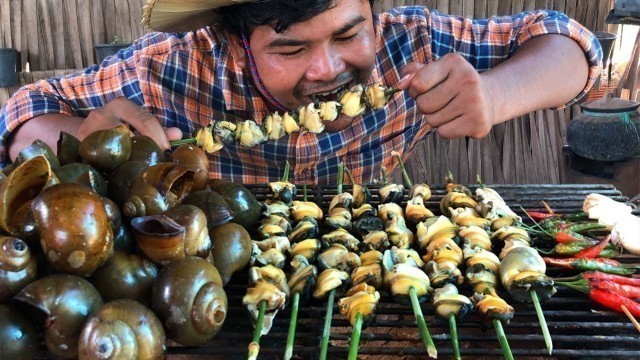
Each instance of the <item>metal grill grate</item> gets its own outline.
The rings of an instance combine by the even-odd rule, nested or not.
[[[640,358],[640,335],[624,315],[605,310],[578,292],[560,287],[557,294],[542,305],[554,344],[553,358],[612,358],[617,357]],[[402,359],[427,358],[419,334],[410,305],[398,304],[382,290],[376,321],[362,332],[359,353],[366,358]],[[226,289],[230,306],[224,327],[215,339],[205,346],[195,347],[169,346],[169,358],[180,358],[177,354],[206,354],[208,359],[246,359],[247,346],[251,340],[253,330],[240,300],[246,291],[246,270],[236,275]],[[614,186],[604,185],[491,185],[518,214],[522,215],[521,206],[526,209],[541,208],[543,199],[558,213],[573,213],[581,210],[583,199],[590,193],[599,193],[620,201],[628,201]],[[513,321],[504,328],[515,358],[539,358],[548,356],[533,305],[517,303],[506,294],[501,294],[516,310]],[[314,300],[301,302],[294,355],[298,358],[317,359],[323,323],[325,304]],[[457,326],[462,357],[502,358],[500,346],[493,330],[482,331],[479,316],[472,312]],[[279,359],[283,356],[289,322],[289,309],[277,314],[272,331],[261,339],[260,359]],[[328,356],[339,360],[347,357],[351,328],[346,318],[341,315],[335,305]],[[452,355],[448,325],[435,318],[430,302],[421,305],[441,359]],[[308,201],[314,201],[325,209],[336,190],[316,187],[308,187]],[[432,197],[426,205],[435,213],[439,213],[439,202],[445,193],[443,187],[434,187]],[[268,194],[268,188],[263,185],[247,186],[261,202]],[[624,263],[640,265],[640,259],[626,254],[617,259]],[[548,276],[572,275],[556,269],[548,269]],[[371,186],[373,198],[372,203],[377,204],[377,187]],[[350,191],[348,184],[343,190]]]

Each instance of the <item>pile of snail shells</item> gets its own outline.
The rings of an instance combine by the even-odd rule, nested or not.
[[[220,330],[225,320],[228,306],[224,287],[234,273],[247,265],[251,252],[251,238],[246,229],[257,223],[262,206],[245,187],[229,182],[208,180],[209,162],[203,150],[191,145],[182,145],[167,155],[149,137],[133,134],[125,125],[110,129],[97,131],[81,141],[66,133],[61,134],[56,155],[45,142],[37,140],[19,154],[15,163],[3,169],[0,175],[0,310],[16,312],[15,316],[0,321],[0,335],[19,327],[24,333],[25,341],[12,341],[11,352],[0,349],[0,357],[10,354],[33,354],[39,344],[32,331],[42,331],[49,356],[56,358],[106,359],[115,358],[159,359],[164,357],[166,338],[183,345],[196,346],[211,340]],[[2,337],[0,345],[11,340]]]

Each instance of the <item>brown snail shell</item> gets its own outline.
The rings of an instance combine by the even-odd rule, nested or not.
[[[113,233],[101,198],[92,190],[78,184],[60,184],[46,190],[35,199],[32,206],[43,251],[51,264],[58,271],[81,276],[89,276],[113,254]]]
[[[134,237],[139,247],[145,255],[158,264],[164,265],[176,259],[184,258],[184,240],[186,229],[169,217],[165,215],[151,215],[147,216],[134,218],[131,222]]]
[[[102,196],[107,196],[107,183],[103,176],[94,168],[88,164],[78,163],[72,163],[63,166],[55,170],[54,171],[61,183],[76,183],[87,186],[95,191]]]
[[[140,174],[133,184],[129,192],[129,197],[123,206],[123,213],[130,218],[149,215],[158,215],[171,208],[181,203],[190,192],[193,185],[193,171],[181,165],[172,163],[161,163],[150,167]]]
[[[180,164],[194,171],[194,179],[193,190],[202,190],[206,189],[209,176],[210,165],[209,160],[204,150],[191,144],[183,144],[173,151],[170,157],[170,161],[174,163]]]
[[[106,303],[88,319],[80,335],[78,350],[79,359],[103,360],[112,359],[135,359],[142,360],[163,359],[165,350],[165,333],[160,321],[152,311],[135,300],[122,299]]]
[[[95,131],[82,140],[79,147],[79,153],[82,159],[103,173],[110,173],[129,159],[131,152],[131,134],[127,125],[121,125],[113,128]]]
[[[139,176],[142,173],[150,166],[142,161],[128,161],[119,167],[111,176],[108,183],[108,197],[115,202],[121,208],[129,197],[130,189],[135,181]]]
[[[0,228],[9,234],[27,240],[35,236],[35,222],[31,213],[31,203],[36,196],[45,189],[59,182],[57,178],[52,171],[49,163],[44,156],[36,156],[18,166],[0,185]]]
[[[0,304],[0,359],[23,360],[29,360],[35,358],[39,345],[38,335],[33,325],[14,308]]]
[[[244,268],[250,260],[252,249],[252,242],[249,233],[240,225],[233,223],[227,223],[210,229],[212,261],[218,270],[222,278],[223,284],[226,285],[231,278],[233,273]]]
[[[35,280],[37,276],[37,261],[24,241],[15,237],[5,236],[0,236],[0,303],[9,299],[21,290],[27,285]]]
[[[207,219],[207,225],[209,229],[221,225],[230,221],[234,218],[235,213],[229,206],[222,195],[213,191],[200,190],[192,193],[184,199],[183,203],[194,205],[204,211]]]
[[[163,213],[185,228],[184,243],[184,252],[185,256],[197,256],[206,259],[210,252],[211,244],[206,216],[202,210],[193,205],[185,204],[180,204]]]
[[[112,257],[102,266],[95,271],[91,278],[92,283],[100,293],[104,301],[110,301],[120,299],[132,299],[144,304],[150,304],[151,289],[158,273],[158,268],[154,263],[147,259],[134,254],[128,254],[117,250]]]
[[[57,157],[59,161],[61,166],[68,164],[75,163],[80,163],[82,160],[80,156],[79,151],[80,141],[74,136],[61,130],[60,135],[57,144]]]
[[[192,346],[199,345],[212,339],[219,331],[226,317],[228,305],[226,296],[219,273],[213,265],[206,260],[198,257],[186,257],[170,263],[161,270],[153,286],[152,295],[152,309],[162,321],[169,338],[183,345]]]
[[[39,279],[27,286],[14,297],[14,303],[25,313],[33,315],[45,329],[44,336],[44,341],[47,348],[55,358],[70,359],[77,357],[78,338],[88,317],[102,306],[103,302],[97,290],[86,280],[78,276],[63,274],[56,274]]]
[[[49,163],[51,168],[55,170],[60,167],[59,161],[56,156],[53,152],[49,145],[42,141],[36,138],[30,146],[21,150],[18,155],[16,159],[16,164],[21,164],[37,156],[44,156]]]
[[[151,166],[167,161],[164,153],[157,144],[151,137],[144,135],[136,135],[131,138],[132,142],[131,155],[128,161],[141,161],[146,163]]]

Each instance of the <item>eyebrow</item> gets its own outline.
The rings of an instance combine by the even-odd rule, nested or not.
[[[304,45],[308,43],[308,41],[292,39],[283,38],[275,39],[268,44],[268,47],[291,46],[300,46]],[[338,29],[333,32],[331,36],[338,36],[343,34],[347,32],[357,25],[366,20],[362,15],[358,15]]]

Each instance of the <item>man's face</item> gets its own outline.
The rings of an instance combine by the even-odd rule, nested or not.
[[[375,57],[375,38],[370,4],[368,0],[337,0],[332,8],[307,21],[294,24],[282,33],[277,33],[269,26],[258,26],[250,36],[250,44],[255,60],[258,72],[264,84],[269,91],[281,104],[291,109],[317,101],[337,100],[337,93],[359,83],[365,83],[371,74]]]

